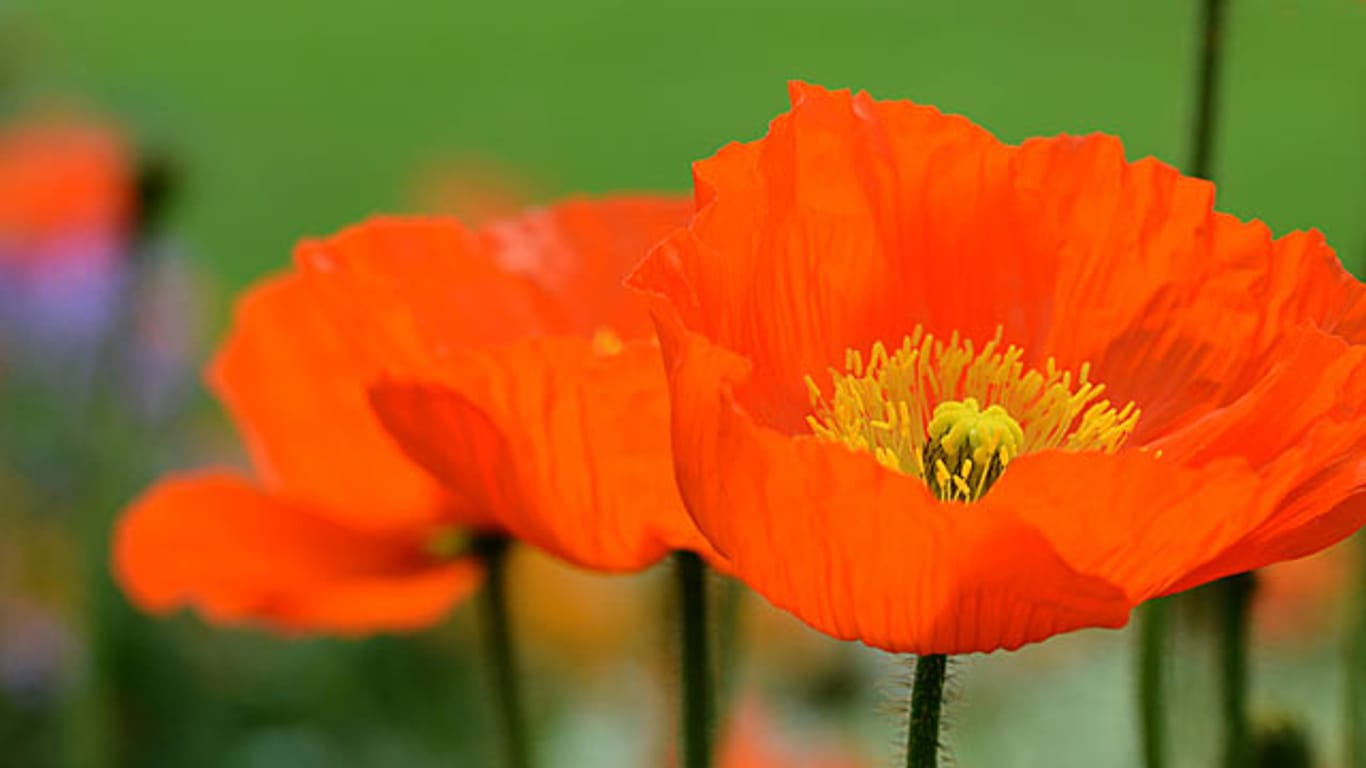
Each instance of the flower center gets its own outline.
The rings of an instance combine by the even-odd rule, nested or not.
[[[1023,439],[1023,428],[999,405],[991,405],[983,412],[975,398],[969,397],[962,401],[944,401],[936,406],[928,428],[928,438],[921,460],[924,479],[936,496],[943,500],[974,500],[981,497],[1000,476],[1011,459],[1018,455]]]
[[[833,393],[829,400],[810,376],[806,377],[813,413],[807,419],[814,434],[820,439],[871,453],[882,465],[923,479],[940,500],[968,502],[983,497],[1017,455],[1046,449],[1116,452],[1135,427],[1141,413],[1132,401],[1117,410],[1103,397],[1104,385],[1088,381],[1089,364],[1083,364],[1077,373],[1060,370],[1050,357],[1041,371],[1024,367],[1022,350],[1014,345],[1002,348],[1001,330],[979,350],[955,333],[946,343],[917,327],[892,353],[880,342],[873,344],[866,366],[859,350],[848,350],[844,372],[830,369]]]

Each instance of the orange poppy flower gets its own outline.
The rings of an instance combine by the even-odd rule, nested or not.
[[[582,566],[607,570],[640,569],[673,549],[705,549],[673,489],[667,432],[667,394],[645,311],[619,286],[622,273],[662,234],[683,222],[689,208],[679,200],[623,198],[570,202],[471,232],[451,218],[376,219],[329,238],[299,245],[293,271],[255,288],[240,305],[235,328],[209,374],[244,436],[260,480],[219,471],[171,477],[137,500],[119,524],[114,549],[116,576],[137,605],[156,612],[192,603],[213,621],[259,620],[284,629],[350,632],[417,627],[435,620],[477,585],[481,568],[460,543],[463,531],[505,531]],[[386,425],[405,441],[405,451],[388,435]]]
[[[931,108],[793,84],[791,110],[774,121],[763,140],[730,146],[695,166],[698,211],[692,222],[656,247],[629,282],[651,296],[672,394],[674,451],[680,487],[692,517],[738,575],[776,604],[831,635],[897,651],[952,653],[1012,648],[1079,627],[1123,625],[1137,603],[1230,574],[1310,553],[1347,535],[1366,519],[1366,294],[1316,232],[1273,240],[1266,227],[1212,211],[1213,187],[1151,159],[1129,163],[1115,138],[1059,136],[1008,147],[979,126]]]

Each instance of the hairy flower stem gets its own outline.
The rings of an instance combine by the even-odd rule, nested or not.
[[[486,579],[480,602],[486,658],[491,678],[495,713],[501,745],[504,768],[530,768],[531,760],[520,687],[519,664],[513,640],[507,600],[507,556],[510,542],[500,535],[479,538],[474,546],[482,556],[486,569]]]
[[[936,768],[938,762],[939,736],[941,713],[948,660],[945,654],[919,656],[916,662],[910,702],[907,739],[906,768]]]
[[[709,627],[704,564],[699,556],[690,552],[679,552],[674,555],[679,614],[680,706],[679,741],[681,768],[708,768],[712,767],[713,673],[709,651]]]
[[[1168,600],[1160,598],[1146,602],[1140,610],[1140,623],[1138,673],[1138,693],[1143,767],[1148,768],[1163,768],[1167,765],[1166,752],[1166,713],[1167,709],[1164,660],[1166,655],[1170,606]]]
[[[1255,575],[1247,572],[1227,577],[1216,583],[1219,606],[1218,643],[1220,678],[1220,694],[1223,725],[1223,765],[1227,768],[1238,768],[1249,765],[1252,759],[1251,738],[1247,709],[1247,656],[1251,599],[1255,588]]]

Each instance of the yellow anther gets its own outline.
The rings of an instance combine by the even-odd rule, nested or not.
[[[623,340],[609,327],[603,326],[596,329],[592,338],[592,347],[595,353],[601,356],[612,356],[620,353],[624,347]]]
[[[1074,376],[1049,357],[1040,369],[1025,368],[1023,349],[1001,345],[1001,330],[979,350],[955,334],[945,343],[918,328],[891,352],[881,342],[874,344],[866,357],[857,350],[846,350],[844,372],[831,370],[831,398],[808,376],[806,382],[814,411],[807,421],[817,438],[871,453],[883,466],[923,478],[941,500],[973,501],[985,494],[1011,461],[1022,454],[1046,449],[1116,451],[1135,427],[1141,412],[1132,402],[1117,409],[1102,397],[1105,385],[1089,382],[1090,364],[1081,365]]]

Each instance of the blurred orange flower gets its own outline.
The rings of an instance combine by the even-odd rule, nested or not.
[[[719,768],[857,768],[870,764],[854,756],[853,751],[830,744],[814,744],[785,737],[759,700],[746,698],[740,702],[730,724],[718,760]]]
[[[120,238],[129,222],[133,204],[133,172],[131,156],[118,131],[96,122],[53,116],[37,116],[0,127],[0,264],[50,251],[39,246],[52,240],[78,235],[109,234]]]
[[[1127,163],[1118,140],[1100,135],[1035,139],[1010,147],[969,121],[930,108],[794,83],[791,111],[777,118],[761,141],[731,145],[695,167],[698,214],[653,251],[629,281],[651,296],[672,392],[674,447],[679,483],[691,515],[738,575],[777,604],[829,634],[896,651],[951,653],[1011,648],[1081,627],[1123,625],[1135,604],[1227,575],[1312,552],[1346,536],[1366,520],[1366,293],[1315,231],[1273,240],[1266,227],[1212,211],[1213,187],[1151,159]]]
[[[706,549],[675,495],[668,452],[667,396],[644,309],[619,284],[624,271],[662,234],[685,221],[688,206],[670,199],[620,198],[569,202],[471,231],[449,218],[376,219],[329,238],[300,244],[293,271],[252,290],[239,307],[235,328],[211,369],[210,380],[244,434],[260,481],[218,471],[166,478],[131,506],[115,533],[115,568],[120,582],[137,605],[160,612],[190,602],[218,621],[260,620],[285,629],[351,632],[417,627],[435,620],[477,585],[481,570],[462,540],[466,531],[505,531],[580,565],[603,570],[640,569],[674,548]]]
[[[1344,602],[1351,592],[1346,588],[1356,568],[1359,548],[1346,542],[1301,559],[1276,564],[1258,571],[1253,616],[1255,635],[1261,643],[1301,644],[1308,645],[1337,641],[1336,624],[1341,621]]]
[[[421,173],[414,179],[409,196],[419,212],[452,215],[472,226],[479,226],[494,220],[513,217],[537,197],[538,188],[532,179],[517,173],[491,160],[472,156],[449,158],[424,165]]]

